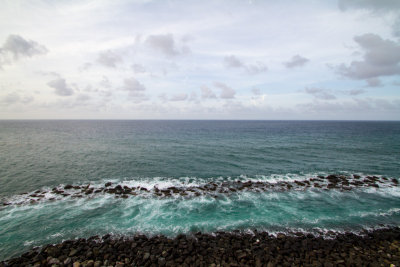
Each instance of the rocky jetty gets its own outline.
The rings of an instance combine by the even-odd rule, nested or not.
[[[195,197],[205,195],[210,195],[216,197],[220,194],[232,194],[243,191],[250,192],[284,191],[289,190],[308,190],[312,189],[317,190],[335,190],[348,191],[357,188],[380,188],[395,187],[399,186],[399,179],[374,176],[347,175],[340,175],[333,174],[326,176],[321,176],[311,177],[307,179],[272,182],[267,181],[241,180],[217,181],[209,182],[199,185],[190,186],[186,184],[160,188],[156,184],[150,188],[141,186],[130,186],[122,184],[115,184],[108,182],[103,185],[93,185],[89,184],[83,185],[68,185],[56,187],[48,191],[44,190],[40,190],[30,193],[21,194],[21,200],[13,203],[16,204],[24,204],[29,203],[33,204],[47,200],[55,200],[65,198],[74,198],[93,197],[100,194],[104,194],[113,195],[117,198],[129,198],[135,196],[168,198],[169,197]],[[0,206],[7,206],[13,204],[9,201],[5,199]]]
[[[254,234],[217,232],[213,234],[198,233],[190,235],[179,235],[173,239],[162,236],[148,237],[144,235],[139,235],[128,237],[115,237],[108,235],[101,237],[95,236],[90,238],[65,241],[59,244],[47,245],[41,248],[35,248],[19,256],[0,263],[0,267],[11,266],[85,266],[89,267],[100,266],[227,266],[368,266],[400,266],[400,228],[387,228],[363,233],[363,235],[331,233],[331,238],[325,238],[299,233],[285,234],[281,233],[273,236],[265,232],[255,232]]]

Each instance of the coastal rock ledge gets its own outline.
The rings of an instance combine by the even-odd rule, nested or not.
[[[236,232],[219,232],[212,234],[197,233],[190,235],[179,235],[173,239],[162,236],[148,237],[144,235],[138,235],[127,237],[115,237],[108,235],[101,237],[95,236],[85,239],[68,240],[58,244],[35,248],[23,254],[19,257],[0,262],[0,266],[72,266],[76,267],[123,266],[249,266],[390,266],[400,266],[400,227],[375,230],[370,232],[364,231],[362,235],[356,235],[351,233],[339,234],[332,233],[331,238],[323,238],[308,234],[297,233],[287,234],[279,233],[275,237],[265,232],[256,232],[252,234],[247,234]]]

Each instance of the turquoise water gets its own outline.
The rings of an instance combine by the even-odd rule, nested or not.
[[[284,191],[251,192],[245,191],[227,194],[192,197],[175,196],[164,198],[143,194],[123,199],[103,193],[76,199],[68,197],[53,200],[47,195],[38,204],[30,204],[22,193],[40,190],[48,192],[53,187],[61,187],[66,184],[89,184],[97,188],[107,181],[150,188],[156,186],[161,188],[173,185],[183,187],[205,184],[209,181],[249,180],[270,182],[308,179],[317,175],[327,175],[332,173],[370,175],[399,179],[400,161],[400,122],[280,121],[0,121],[0,201],[12,204],[0,208],[0,259],[11,257],[35,246],[67,239],[108,233],[121,234],[141,233],[174,235],[199,231],[210,232],[221,230],[265,230],[270,232],[303,231],[318,233],[330,230],[337,231],[359,231],[364,228],[375,228],[384,225],[400,225],[400,187],[356,188],[350,191],[309,189],[300,189]]]

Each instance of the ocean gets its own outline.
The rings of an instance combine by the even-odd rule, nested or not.
[[[272,233],[301,231],[322,234],[330,232],[355,232],[383,227],[400,225],[400,191],[398,184],[400,165],[400,122],[356,121],[100,121],[54,121],[40,120],[36,121],[0,121],[0,260],[16,256],[33,247],[69,239],[107,234],[120,235],[138,234],[175,236],[181,233],[232,231],[240,230],[244,232],[265,231]],[[312,181],[320,179],[323,186],[325,177],[332,174],[349,178],[351,183],[340,187],[324,188],[313,186],[302,186],[300,181]],[[136,192],[131,194],[114,194],[104,191],[106,183]],[[375,176],[375,187],[365,182],[359,186],[354,181],[364,181]],[[157,193],[171,189],[171,195]],[[251,182],[249,188],[242,185]],[[210,185],[215,187],[205,190]]]

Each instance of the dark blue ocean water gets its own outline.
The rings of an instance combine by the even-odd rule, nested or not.
[[[242,192],[215,198],[207,196],[188,198],[181,197],[159,198],[139,195],[128,199],[120,199],[104,194],[78,199],[67,198],[53,201],[46,199],[37,204],[19,204],[21,193],[49,189],[67,184],[89,184],[99,186],[109,181],[146,187],[175,185],[186,186],[216,180],[220,181],[237,179],[270,181],[306,179],[319,174],[325,175],[335,173],[385,176],[391,178],[400,178],[400,122],[326,121],[0,121],[0,200],[14,204],[0,208],[0,259],[15,255],[33,246],[60,241],[66,239],[105,233],[126,234],[139,232],[172,235],[196,231],[239,230],[263,229],[272,232],[292,230],[312,231],[316,230],[353,231],[383,225],[400,225],[400,191],[397,187],[355,189],[348,192],[337,190],[292,190],[280,192]]]

